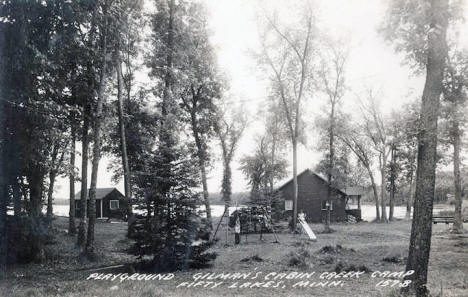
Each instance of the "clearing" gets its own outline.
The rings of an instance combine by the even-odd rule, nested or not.
[[[75,239],[66,234],[67,218],[57,217],[53,224],[56,229],[55,243],[48,245],[49,258],[48,263],[21,265],[11,268],[0,283],[0,296],[90,296],[148,296],[300,296],[390,296],[399,289],[400,281],[380,282],[385,279],[401,280],[396,274],[389,278],[379,272],[400,272],[405,270],[405,258],[407,254],[411,222],[402,220],[385,224],[381,223],[333,224],[334,234],[319,234],[323,227],[317,224],[310,224],[319,239],[315,242],[308,241],[305,234],[293,235],[284,231],[278,233],[280,243],[274,243],[273,234],[264,234],[261,242],[258,234],[243,236],[241,244],[235,247],[233,235],[229,235],[229,245],[225,247],[225,232],[218,234],[220,239],[212,249],[218,256],[212,268],[175,273],[171,280],[119,280],[86,280],[93,273],[134,273],[130,270],[94,270],[103,267],[134,262],[135,258],[125,252],[132,242],[125,238],[127,224],[120,222],[99,222],[96,227],[96,246],[100,251],[98,262],[80,261],[77,256],[78,252],[75,246]],[[461,296],[468,296],[468,235],[450,235],[448,225],[434,224],[428,287],[435,296]],[[348,274],[348,278],[334,278],[329,281],[341,281],[332,286],[316,287],[316,282],[324,282],[333,276],[332,271],[368,271],[357,276]],[[218,276],[223,273],[241,273],[245,275],[251,273],[246,280],[208,280],[208,276]],[[206,276],[194,288],[194,276]],[[224,282],[216,287],[207,281]],[[300,276],[304,278],[287,279]],[[305,273],[309,273],[308,280]]]

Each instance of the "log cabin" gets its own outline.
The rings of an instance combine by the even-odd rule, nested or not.
[[[309,169],[307,169],[297,175],[298,185],[298,197],[297,201],[298,207],[298,213],[305,213],[307,222],[322,222],[325,220],[327,212],[328,188],[329,190],[328,182],[322,177]],[[330,219],[332,221],[347,221],[346,204],[346,192],[336,188],[331,188]],[[279,205],[283,204],[286,215],[291,217],[293,208],[293,180],[291,179],[279,188],[278,189],[282,201]]]
[[[118,189],[114,188],[96,188],[96,218],[121,218],[125,217],[126,209],[126,202],[125,197]],[[80,199],[81,201],[81,190],[75,196],[75,213],[76,217],[81,216]],[[88,214],[89,212],[89,193],[87,202],[88,208]]]

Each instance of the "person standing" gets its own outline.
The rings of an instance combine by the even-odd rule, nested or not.
[[[239,216],[237,216],[235,225],[234,229],[235,227],[235,244],[239,244],[241,239],[240,234],[241,230],[241,226]]]

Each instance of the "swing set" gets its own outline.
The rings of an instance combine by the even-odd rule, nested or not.
[[[260,234],[259,240],[263,240],[263,233],[273,233],[275,239],[274,243],[279,243],[277,235],[274,229],[273,223],[267,207],[256,204],[251,204],[248,206],[239,208],[236,203],[236,210],[229,216],[229,208],[227,205],[218,223],[212,239],[215,239],[221,225],[224,221],[225,229],[225,244],[228,245],[228,238],[229,228],[234,227],[237,218],[239,217],[241,228],[241,234],[245,235],[246,243],[248,240],[248,234]]]

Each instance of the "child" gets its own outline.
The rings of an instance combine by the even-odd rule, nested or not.
[[[235,225],[234,229],[235,227],[235,244],[239,244],[241,239],[240,234],[241,230],[241,226],[239,218],[239,216],[237,216]]]

